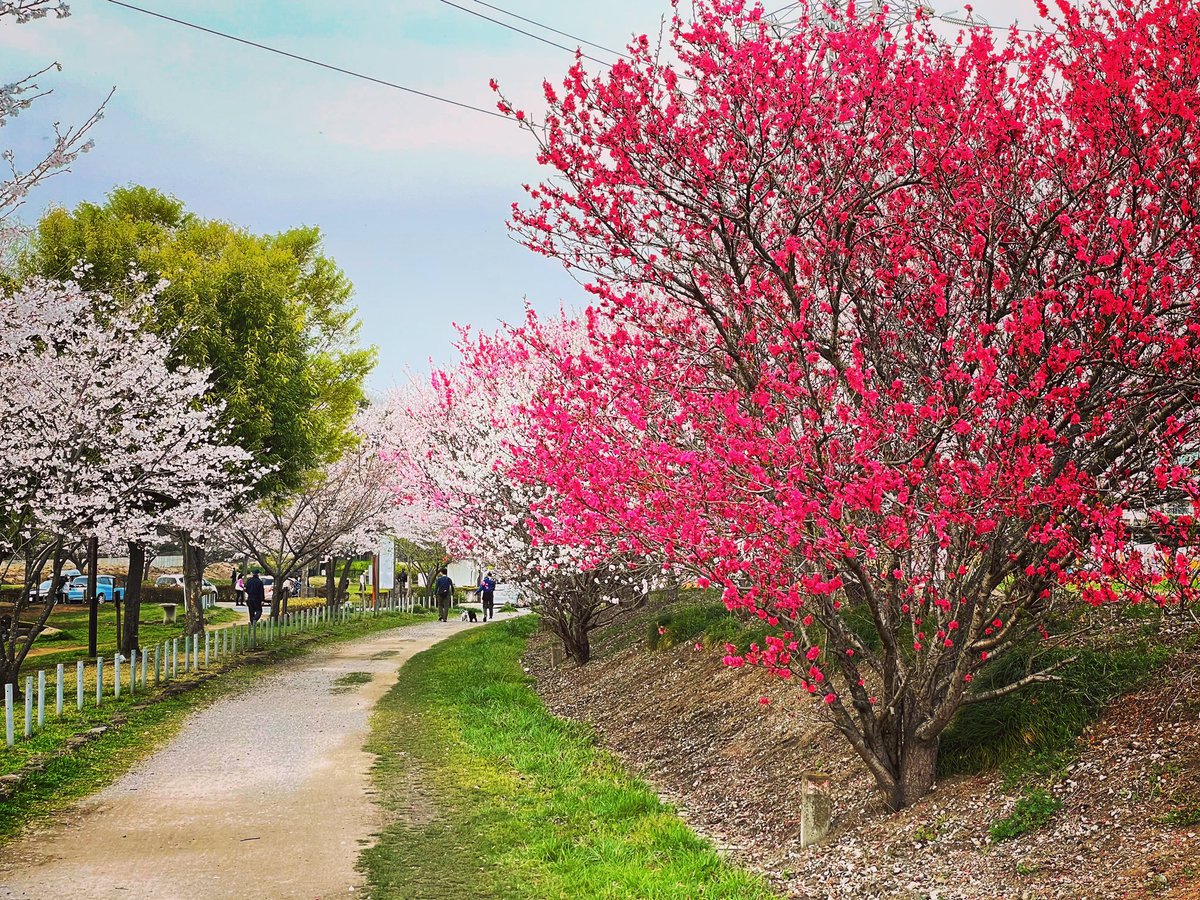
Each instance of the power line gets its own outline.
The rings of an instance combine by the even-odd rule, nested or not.
[[[450,0],[439,0],[439,2],[507,29],[531,38],[543,43],[574,54],[578,52],[585,58],[611,68],[612,63],[583,53],[574,48],[564,45],[524,30],[479,12],[460,5]]]
[[[1020,27],[1017,23],[1009,26],[996,25],[980,20],[959,18],[947,15],[937,15],[933,17],[949,24],[970,28],[981,27],[1006,32],[1013,30],[1020,32],[1034,34],[1045,34],[1044,30]]]
[[[112,4],[133,11],[180,25],[218,37],[286,57],[290,59],[319,67],[407,93],[509,121],[514,121],[502,113],[451,99],[416,89],[286,51],[231,34],[203,26],[158,12],[133,5],[122,0],[106,0]]]
[[[471,0],[476,4],[491,9],[495,11],[575,41],[582,45],[587,45],[625,59],[630,57],[625,53],[587,40],[544,24],[540,22],[523,16],[482,0]]]

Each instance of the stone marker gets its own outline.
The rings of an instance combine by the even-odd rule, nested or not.
[[[832,804],[830,790],[830,776],[824,773],[807,772],[802,774],[801,785],[800,847],[806,847],[821,841],[829,831],[832,814]]]

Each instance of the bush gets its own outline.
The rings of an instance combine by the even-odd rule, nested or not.
[[[1011,814],[992,823],[988,830],[992,840],[998,842],[1013,839],[1045,825],[1062,808],[1062,802],[1044,789],[1035,789],[1025,793],[1017,802]]]
[[[648,625],[647,640],[648,646],[654,650],[665,649],[691,641],[703,636],[707,630],[722,620],[732,618],[728,609],[722,604],[705,604],[687,605],[664,611],[650,621]]]

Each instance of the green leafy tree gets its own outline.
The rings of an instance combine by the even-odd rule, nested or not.
[[[323,255],[319,229],[302,227],[271,235],[258,235],[224,221],[203,219],[187,211],[179,200],[148,187],[132,186],[114,189],[103,204],[83,203],[71,210],[52,208],[41,218],[18,263],[22,274],[76,280],[82,287],[133,300],[150,284],[164,283],[156,302],[142,313],[146,330],[172,338],[175,357],[170,363],[211,370],[211,398],[224,404],[223,425],[231,442],[250,452],[266,472],[257,488],[256,497],[279,497],[301,488],[307,473],[338,458],[353,442],[348,423],[363,401],[363,380],[374,364],[375,351],[356,346],[358,326],[350,282],[332,260]],[[203,628],[199,589],[205,562],[204,542],[185,545],[185,565],[195,596],[188,598],[188,624],[194,632]]]

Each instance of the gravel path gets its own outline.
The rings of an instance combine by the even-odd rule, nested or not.
[[[360,850],[380,825],[369,778],[372,757],[363,750],[370,709],[395,682],[400,666],[413,655],[469,625],[434,622],[397,629],[337,646],[267,675],[251,692],[225,698],[191,716],[171,742],[49,828],[28,835],[6,848],[0,868],[0,898],[320,898],[354,896],[363,882],[354,867]],[[351,672],[372,673],[370,682],[335,691],[334,679]]]

